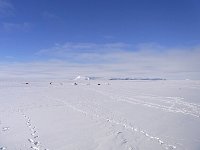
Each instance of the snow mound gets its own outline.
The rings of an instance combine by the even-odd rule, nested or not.
[[[80,81],[78,80],[82,81],[86,80],[90,80],[90,78],[86,76],[78,76],[73,80]]]

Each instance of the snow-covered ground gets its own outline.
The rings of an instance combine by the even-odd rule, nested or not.
[[[72,83],[76,81],[64,80],[51,81],[45,80],[33,80],[29,81],[15,80],[0,80],[0,150],[61,150],[159,150],[163,149],[174,150],[200,150],[200,81],[184,80],[139,81],[97,80],[90,80],[82,82],[77,82],[78,86]]]

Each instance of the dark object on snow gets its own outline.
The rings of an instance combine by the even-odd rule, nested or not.
[[[75,81],[74,85],[78,85]]]
[[[50,82],[50,84],[51,86],[53,82]]]
[[[100,85],[102,84],[97,84]]]
[[[25,84],[29,84],[27,81]]]

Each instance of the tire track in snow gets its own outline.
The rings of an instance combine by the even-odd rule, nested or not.
[[[66,101],[59,99],[59,100],[57,99],[56,101],[63,104],[63,106],[67,107],[73,110],[74,111],[75,111],[82,114],[87,117],[98,120],[100,120],[100,119],[107,123],[109,123],[109,121],[105,118],[107,117],[104,117],[95,113],[91,113],[81,109],[71,104],[66,102]],[[122,144],[120,145],[125,145],[125,147],[129,150],[134,150],[132,147],[127,145],[128,143],[128,141],[126,142],[123,141],[127,139],[123,139]],[[50,99],[51,99],[55,101],[55,99],[51,97]],[[118,132],[115,132],[114,135],[117,135]]]
[[[182,110],[183,112],[188,113],[186,112],[192,113],[195,115],[193,116],[199,117],[200,115],[200,105],[193,103],[182,101],[185,99],[182,97],[173,97],[167,96],[169,97],[153,96],[140,96],[138,97],[143,97],[149,99],[158,99],[156,100],[161,101],[172,105],[169,107],[173,107],[172,108],[176,105],[178,105],[182,106]],[[186,109],[184,108],[183,107],[186,107]]]
[[[136,132],[143,135],[145,137],[152,140],[157,142],[161,145],[166,149],[175,149],[176,147],[176,146],[169,144],[168,144],[158,137],[154,136],[152,136],[144,130],[140,129],[134,125],[131,124],[133,123],[128,123],[127,124],[126,119],[121,118],[121,120],[124,120],[122,121],[117,120],[119,119],[113,119],[115,115],[113,114],[111,115],[112,117],[105,116],[101,115],[97,115],[98,114],[100,113],[94,113],[98,111],[94,111],[91,113],[96,115],[96,116],[97,117],[101,116],[100,118],[107,121],[108,122],[112,124],[113,124],[121,126],[128,131],[134,133]],[[123,143],[127,143],[129,142],[125,137],[123,140]],[[98,106],[92,106],[97,109],[97,108],[101,105],[97,104]],[[88,110],[90,110],[93,108],[91,107],[90,106]],[[117,134],[122,134],[121,132],[117,132]],[[85,99],[83,96],[82,99]],[[123,121],[125,120],[125,122]],[[108,115],[108,112],[107,113]]]
[[[134,125],[125,123],[112,118],[111,118],[94,113],[90,113],[75,106],[63,100],[59,99],[58,99],[55,101],[63,103],[66,106],[77,112],[78,112],[84,115],[89,117],[96,118],[98,120],[104,120],[104,121],[113,125],[119,126],[123,127],[126,131],[133,133],[137,132],[138,133],[142,135],[148,139],[155,142],[156,143],[160,145],[161,145],[161,147],[167,150],[172,150],[178,148],[175,145],[169,144],[167,142],[156,136],[153,136],[148,133],[144,130],[138,128]],[[131,146],[127,148],[130,150],[135,149]],[[128,141],[124,142],[126,143],[130,142]],[[55,97],[54,101],[56,99]],[[53,99],[52,97],[51,99]]]
[[[158,109],[169,112],[180,113],[187,115],[191,115],[190,116],[199,118],[200,116],[200,105],[183,101],[181,101],[185,98],[177,97],[158,97],[154,96],[154,97],[145,96],[145,97],[152,98],[159,98],[159,102],[160,101],[164,102],[167,104],[172,104],[169,106],[167,106],[154,103],[148,102],[145,101],[138,98],[139,99],[127,97],[123,97],[115,95],[109,94],[105,92],[99,90],[89,89],[91,90],[108,97],[113,100],[115,101],[128,103],[131,104],[136,104],[141,105],[147,107]],[[181,108],[177,108],[176,104],[177,105],[181,106],[179,107]],[[161,99],[166,99],[164,100],[160,100]],[[170,100],[165,100],[168,99]]]

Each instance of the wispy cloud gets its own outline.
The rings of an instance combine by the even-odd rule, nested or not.
[[[79,65],[71,63],[70,64],[65,62],[59,61],[49,61],[47,62],[37,62],[21,63],[17,62],[9,63],[0,63],[0,79],[5,78],[16,78],[29,79],[29,80],[32,78],[46,78],[44,79],[53,78],[58,79],[60,78],[67,79],[71,78],[72,79],[79,74],[84,75],[95,76],[93,75],[102,76],[104,75],[100,73],[103,72],[97,68],[95,68],[91,65],[83,65],[79,64]]]
[[[165,48],[164,46],[156,45],[155,43],[141,44],[135,46],[130,44],[122,43],[108,43],[104,44],[90,43],[68,43],[62,44],[55,44],[52,48],[45,49],[38,51],[37,56],[46,57],[47,55],[49,59],[44,61],[38,62],[39,61],[22,63],[17,62],[1,63],[0,66],[0,77],[15,77],[28,78],[32,77],[53,78],[71,78],[77,75],[99,76],[114,77],[157,77],[171,79],[200,79],[200,60],[199,62],[200,54],[200,48],[199,46],[187,48]]]
[[[6,17],[12,15],[13,15],[14,7],[10,2],[9,0],[0,0],[0,17]]]
[[[12,31],[27,31],[31,29],[32,25],[32,24],[27,22],[19,23],[5,22],[3,22],[2,25],[4,30],[9,32]]]
[[[49,56],[50,57],[64,59],[70,59],[71,61],[78,62],[92,63],[97,62],[105,62],[112,61],[107,58],[111,53],[111,55],[114,53],[120,53],[120,51],[125,51],[129,49],[131,45],[124,43],[108,43],[104,44],[90,43],[72,43],[68,42],[64,44],[56,44],[51,48],[43,49],[37,52],[37,55]]]
[[[128,48],[131,45],[124,43],[107,43],[103,44],[91,43],[78,43],[66,42],[68,43],[60,44],[56,43],[53,47],[45,49],[40,50],[39,53],[43,54],[52,53],[50,54],[56,55],[60,53],[63,55],[65,53],[72,52],[76,53],[77,52],[82,52],[99,53],[106,52],[115,50],[116,51],[120,50],[124,50]]]
[[[51,58],[55,58],[60,59],[67,60],[70,62],[83,63],[87,64],[98,63],[104,63],[113,62],[115,61],[111,58],[112,59],[107,58],[110,57],[114,54],[112,53],[120,53],[120,51],[127,51],[130,46],[129,44],[121,43],[108,43],[104,44],[90,43],[66,43],[64,44],[56,44],[52,47],[51,48],[43,49],[37,52],[36,55],[43,56],[48,56]]]
[[[6,59],[14,59],[16,57],[9,55],[5,56]]]
[[[93,65],[97,66],[105,71],[105,70],[113,72],[116,74],[125,75],[125,74],[135,76],[153,77],[174,78],[199,78],[200,74],[200,60],[199,62],[200,54],[200,47],[180,48],[167,48],[154,43],[145,43],[134,46],[134,45],[123,43],[109,43],[105,44],[89,43],[66,43],[64,44],[55,44],[52,48],[40,50],[37,54],[43,56],[48,56],[52,59],[54,58],[60,60],[64,62],[80,64]]]

